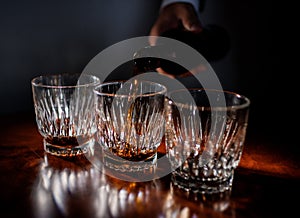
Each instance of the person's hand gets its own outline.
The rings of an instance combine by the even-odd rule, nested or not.
[[[162,9],[156,21],[152,27],[150,31],[150,36],[159,36],[164,32],[171,29],[179,28],[183,27],[185,30],[193,32],[201,32],[202,30],[202,25],[197,15],[197,13],[192,5],[188,3],[183,3],[177,2],[179,3],[173,3],[169,5],[168,5]],[[156,37],[149,37],[149,41],[150,45],[155,45],[156,41]]]

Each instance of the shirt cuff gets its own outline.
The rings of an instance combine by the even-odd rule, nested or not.
[[[179,2],[184,3],[188,3],[192,4],[195,10],[196,11],[198,12],[199,11],[200,1],[198,0],[163,0],[161,4],[160,10],[161,9],[170,4]]]

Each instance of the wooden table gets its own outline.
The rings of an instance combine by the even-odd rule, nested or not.
[[[1,116],[0,169],[0,185],[1,189],[0,196],[0,217],[35,217],[39,218],[50,217],[143,217],[274,217],[289,217],[298,212],[300,191],[299,186],[300,177],[298,156],[294,154],[286,154],[270,146],[266,146],[266,142],[251,138],[247,139],[241,162],[235,173],[232,192],[216,196],[201,196],[189,195],[171,186],[169,175],[155,181],[143,182],[127,182],[113,178],[98,170],[84,157],[80,157],[69,160],[50,156],[44,153],[42,143],[42,138],[37,131],[34,116],[29,113],[9,116]]]

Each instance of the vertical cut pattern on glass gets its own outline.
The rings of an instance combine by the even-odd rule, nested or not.
[[[95,115],[95,110],[93,94],[93,88],[100,82],[98,78],[88,75],[66,74],[60,74],[58,75],[47,75],[38,77],[32,81],[33,94],[37,125],[40,133],[44,138],[44,146],[46,151],[59,156],[72,156],[87,152],[86,146],[92,143],[96,128],[94,123]]]
[[[189,102],[181,97],[183,93],[177,92],[172,93],[174,98],[167,101],[167,107],[166,142],[169,160],[173,168],[173,182],[178,186],[188,191],[207,193],[222,192],[231,189],[233,178],[234,170],[238,165],[242,154],[246,132],[247,125],[249,100],[234,93],[226,92],[203,90],[188,90],[194,102]],[[224,105],[220,104],[218,98],[223,95],[225,101]],[[213,101],[209,102],[206,92],[210,92],[210,96]],[[210,106],[210,102],[214,104],[214,106]]]
[[[97,138],[98,142],[102,145],[107,155],[116,160],[113,168],[123,170],[138,170],[143,168],[137,162],[156,162],[157,147],[160,145],[164,131],[164,109],[165,87],[159,84],[145,81],[134,81],[130,82],[117,82],[102,84],[96,88],[96,92],[97,104],[96,108],[97,114],[97,123],[98,129]],[[132,169],[122,169],[127,166]],[[128,163],[123,164],[122,160],[124,160]],[[132,164],[129,162],[136,162]]]

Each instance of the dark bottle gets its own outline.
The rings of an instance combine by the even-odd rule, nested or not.
[[[217,25],[206,25],[201,32],[195,33],[181,29],[173,29],[166,32],[162,34],[162,36],[178,40],[196,49],[199,53],[203,55],[205,59],[209,62],[218,60],[222,58],[226,55],[230,48],[230,39],[228,33],[224,28]]]
[[[208,62],[216,61],[222,58],[226,55],[230,48],[230,39],[228,34],[226,30],[220,26],[214,25],[207,25],[201,32],[197,33],[190,32],[183,29],[172,29],[163,33],[163,34],[160,36],[178,40],[190,46],[199,52],[206,60]],[[155,71],[158,67],[162,68],[166,72],[175,76],[179,76],[187,73],[188,69],[186,69],[180,65],[176,63],[176,57],[179,57],[180,55],[173,46],[166,46],[158,40],[155,46],[149,46],[142,49],[136,52],[134,56],[134,75],[144,72],[151,71]],[[161,57],[167,56],[174,61],[167,60]],[[146,54],[153,57],[142,57]]]

